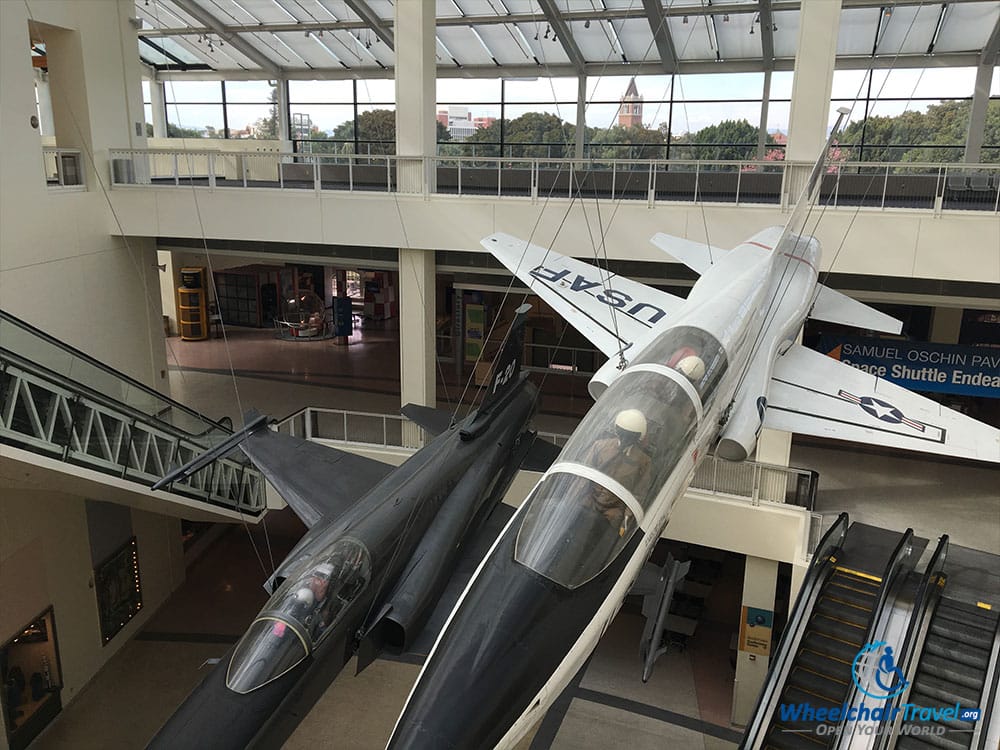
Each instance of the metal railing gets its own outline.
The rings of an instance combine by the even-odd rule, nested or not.
[[[232,433],[224,424],[209,419],[0,310],[0,441],[44,456],[150,486],[174,466],[184,464]],[[262,476],[244,460],[229,458],[214,462],[187,479],[172,484],[172,493],[257,515],[265,509],[265,486]]]
[[[74,149],[53,147],[42,147],[44,170],[44,174],[47,185],[51,188],[68,188],[85,189],[85,182],[81,150]]]
[[[582,196],[644,201],[651,205],[663,202],[716,202],[738,204],[779,204],[795,198],[787,177],[798,163],[759,161],[498,158],[494,157],[401,157],[394,155],[306,154],[302,153],[111,149],[112,185],[192,186],[206,188],[255,188],[392,192],[398,189],[399,170],[422,164],[425,172],[436,176],[435,194],[541,198]],[[959,209],[998,212],[1000,208],[1000,164],[838,162],[830,166],[821,187],[821,200],[834,206],[861,206],[877,208]]]
[[[702,462],[689,487],[702,492],[747,500],[754,505],[765,503],[791,504],[812,509],[818,475],[807,470],[750,462],[735,463],[709,456]],[[351,411],[331,408],[307,407],[278,422],[277,429],[280,433],[311,439],[318,439],[369,446],[417,450],[422,443],[423,432],[401,415]],[[539,436],[562,447],[568,439],[568,435],[539,431]]]

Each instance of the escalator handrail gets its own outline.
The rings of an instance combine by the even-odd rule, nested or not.
[[[92,387],[72,379],[45,366],[32,361],[4,347],[0,347],[0,361],[8,362],[27,373],[40,378],[50,381],[52,385],[74,392],[74,396],[82,397],[117,412],[131,420],[147,424],[155,424],[156,428],[179,439],[188,440],[206,450],[209,446],[199,443],[198,439],[203,438],[213,430],[217,430],[224,435],[231,434],[232,430],[207,418],[200,417],[212,425],[202,432],[192,433],[148,413],[100,392]],[[162,400],[167,401],[165,397],[159,396]]]
[[[933,614],[934,606],[938,599],[939,587],[946,576],[943,572],[949,546],[949,536],[945,534],[940,537],[938,544],[927,565],[915,598],[909,623],[900,647],[900,657],[896,662],[912,684],[912,677],[918,663],[923,644],[921,633],[925,633],[927,624]],[[887,707],[886,715],[892,717],[894,709],[900,705],[908,694],[908,690],[891,699]],[[875,750],[888,747],[894,733],[890,732],[879,732]],[[901,724],[901,715],[896,721],[886,718],[881,724],[885,726]]]
[[[151,387],[117,370],[74,347],[35,327],[0,308],[0,320],[5,320],[18,327],[96,368],[115,377],[133,387],[146,393],[165,403],[198,419],[227,434],[231,434],[233,430],[185,405],[163,394]],[[66,376],[55,373],[66,380],[75,384],[82,385]],[[29,361],[22,355],[18,355],[22,360]]]
[[[739,750],[753,747],[770,725],[770,720],[785,681],[785,677],[795,654],[798,634],[807,622],[812,610],[809,603],[814,601],[826,577],[826,572],[836,561],[835,553],[843,546],[850,523],[848,513],[841,513],[818,543],[808,570],[798,593],[775,654],[771,661],[762,691],[755,706],[751,721],[744,733]]]
[[[991,654],[980,702],[983,713],[974,731],[970,748],[977,750],[986,750],[991,736],[995,736],[995,731],[991,734],[991,723],[998,720],[993,716],[997,713],[1000,693],[1000,618],[998,618],[994,633]]]
[[[881,582],[868,624],[863,642],[866,645],[873,643],[882,620],[882,612],[889,598],[890,593],[896,582],[896,576],[903,562],[912,553],[912,541],[915,533],[912,528],[908,528],[903,534],[884,569]],[[858,691],[856,683],[846,697],[845,705],[854,705]],[[839,726],[843,728],[849,719],[845,716],[841,721]],[[842,732],[837,736],[850,737],[850,733]]]

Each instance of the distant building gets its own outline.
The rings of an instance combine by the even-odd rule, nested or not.
[[[643,105],[643,98],[638,92],[634,76],[630,81],[625,93],[621,99],[618,120],[618,125],[622,127],[642,127]]]
[[[496,121],[496,117],[484,116],[472,117],[467,106],[449,106],[447,110],[441,108],[437,112],[436,118],[448,131],[454,141],[463,141],[475,133],[478,129],[488,127]]]

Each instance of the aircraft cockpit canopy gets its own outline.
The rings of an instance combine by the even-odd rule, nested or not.
[[[727,367],[727,356],[723,347],[715,337],[703,329],[691,326],[676,326],[667,330],[642,352],[641,356],[632,361],[632,365],[649,364],[666,366],[682,374],[694,387],[701,399],[703,406],[707,408],[713,397],[717,386]]]
[[[227,686],[238,693],[248,693],[279,677],[304,659],[323,638],[328,635],[349,606],[363,592],[371,577],[371,564],[369,552],[363,543],[355,539],[341,538],[324,551],[314,556],[295,574],[288,577],[273,595],[235,649],[227,672]]]

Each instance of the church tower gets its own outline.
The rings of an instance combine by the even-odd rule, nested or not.
[[[634,76],[630,81],[625,93],[621,99],[618,120],[618,125],[622,127],[631,127],[633,126],[642,127],[643,98],[638,92]]]

